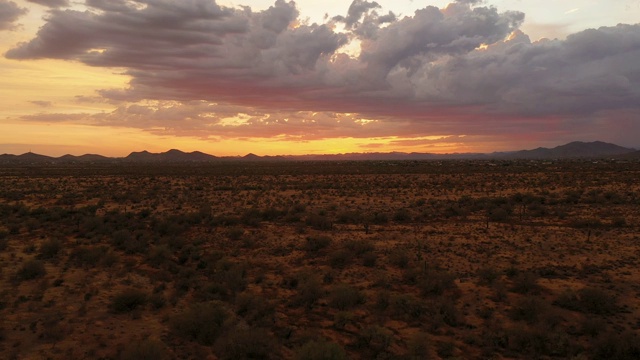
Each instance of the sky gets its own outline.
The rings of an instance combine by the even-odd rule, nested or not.
[[[430,0],[278,1],[254,0],[0,0],[0,154],[32,152],[50,155],[97,153],[110,156],[124,156],[133,151],[164,151],[174,148],[226,156],[240,155],[325,154],[360,152],[486,152],[551,147],[574,141],[605,141],[640,149],[640,0]]]

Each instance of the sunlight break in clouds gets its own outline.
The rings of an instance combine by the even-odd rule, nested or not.
[[[113,104],[110,111],[65,113],[41,108],[19,118],[30,123],[67,123],[136,129],[158,135],[218,139],[262,139],[277,138],[288,141],[398,137],[409,140],[433,136],[469,135],[459,141],[471,143],[476,138],[502,139],[503,146],[513,145],[513,139],[562,142],[594,136],[632,146],[638,132],[611,133],[620,116],[640,118],[640,25],[620,25],[580,31],[562,40],[532,41],[520,28],[526,16],[523,12],[498,9],[478,1],[456,1],[442,8],[426,6],[402,17],[372,1],[355,0],[344,14],[329,14],[322,23],[305,21],[295,3],[279,0],[266,10],[223,6],[209,0],[176,1],[160,0],[120,1],[86,0],[84,9],[61,9],[65,1],[36,1],[51,7],[44,24],[34,38],[11,47],[4,56],[10,60],[59,59],[98,68],[117,69],[130,79],[127,88],[100,88],[94,101]],[[88,99],[93,94],[73,94]],[[348,50],[359,43],[359,51]]]

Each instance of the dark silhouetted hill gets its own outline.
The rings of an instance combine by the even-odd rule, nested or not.
[[[391,152],[385,153],[358,153],[307,155],[261,156],[251,153],[244,156],[230,156],[218,157],[198,151],[188,153],[175,149],[160,153],[152,153],[147,151],[133,152],[123,158],[112,158],[94,154],[87,154],[79,156],[65,155],[57,158],[36,154],[31,152],[20,155],[4,154],[0,156],[0,164],[94,163],[98,162],[153,163],[198,163],[228,161],[365,161],[369,160],[384,161],[409,160],[505,160],[528,159],[542,160],[565,159],[580,159],[613,157],[619,159],[640,159],[640,151],[600,141],[590,142],[580,142],[576,141],[553,148],[541,148],[508,152],[497,152],[489,154],[475,153],[453,153],[447,154]]]
[[[151,153],[147,151],[135,152],[131,153],[123,160],[133,162],[205,162],[219,159],[217,157],[197,151],[187,153],[176,149],[172,149],[163,153]]]
[[[498,156],[509,159],[558,159],[581,158],[599,158],[620,155],[634,152],[634,149],[630,149],[613,144],[599,141],[591,142],[580,142],[576,141],[553,148],[539,148],[531,150],[523,150],[504,154]]]

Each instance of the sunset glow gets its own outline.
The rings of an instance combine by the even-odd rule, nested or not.
[[[110,156],[125,156],[132,151],[197,150],[220,156],[302,154],[329,154],[359,152],[488,152],[558,145],[572,141],[606,141],[629,147],[640,147],[640,26],[640,1],[631,0],[613,2],[580,0],[523,2],[514,0],[378,1],[355,0],[351,4],[340,1],[216,1],[122,0],[53,1],[0,0],[0,153],[20,154],[29,151],[50,155],[97,153]]]

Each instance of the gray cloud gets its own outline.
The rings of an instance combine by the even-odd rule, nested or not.
[[[70,5],[68,0],[26,0],[26,1],[34,3],[53,8],[64,7],[66,7]]]
[[[256,12],[247,7],[238,9],[224,7],[207,0],[181,2],[165,0],[140,0],[137,7],[128,1],[87,0],[93,11],[53,10],[34,39],[5,53],[11,59],[55,58],[80,61],[92,66],[125,68],[132,79],[128,89],[103,89],[99,95],[112,101],[124,102],[112,116],[85,117],[86,121],[102,124],[116,124],[144,128],[161,128],[181,133],[216,134],[294,134],[313,137],[338,136],[381,136],[385,134],[513,134],[523,129],[556,128],[562,124],[578,124],[584,129],[611,122],[617,110],[628,114],[640,114],[640,25],[621,25],[583,31],[561,40],[532,41],[518,29],[524,19],[523,13],[481,6],[479,1],[457,1],[442,9],[428,6],[398,20],[394,15],[378,15],[378,3],[354,0],[348,14],[337,19],[347,24],[347,32],[337,32],[331,24],[302,23],[294,3],[278,0],[267,10]],[[250,117],[243,126],[233,127],[221,125],[218,105]],[[157,108],[126,103],[146,100],[176,101],[188,108]],[[341,47],[357,37],[362,45],[359,58],[340,53]],[[349,116],[321,116],[312,114],[354,113],[375,121],[364,127]]]
[[[27,9],[21,8],[13,1],[4,0],[0,0],[0,30],[11,30],[15,28],[15,22],[18,18],[27,13]]]
[[[34,100],[29,102],[40,107],[51,107],[53,106],[53,102],[49,101]]]
[[[374,1],[370,2],[366,0],[354,0],[349,7],[347,16],[335,16],[334,19],[336,21],[344,22],[347,28],[351,28],[358,23],[361,19],[368,11],[373,9],[380,8],[380,5]]]

